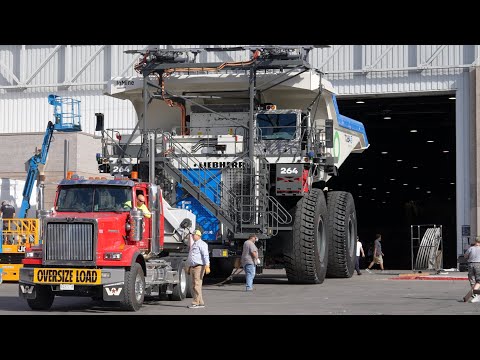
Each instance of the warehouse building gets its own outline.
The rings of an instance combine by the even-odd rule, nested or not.
[[[480,77],[477,73],[480,51],[479,45],[331,45],[330,47],[313,49],[310,53],[310,63],[321,70],[337,91],[340,112],[364,123],[371,146],[362,154],[351,155],[340,169],[339,176],[328,183],[330,189],[351,191],[356,200],[360,236],[365,243],[372,242],[377,231],[383,234],[387,268],[406,268],[410,267],[411,226],[426,224],[443,225],[444,267],[455,267],[457,256],[462,253],[469,235],[477,235],[479,223],[478,149],[480,116],[479,107]],[[133,129],[138,120],[132,103],[105,95],[109,80],[137,76],[133,68],[140,55],[124,52],[128,50],[145,50],[151,48],[180,48],[200,46],[130,45],[0,45],[0,149],[4,159],[0,164],[0,177],[3,183],[25,180],[27,161],[41,146],[46,126],[53,118],[53,109],[47,100],[49,93],[81,100],[82,133],[55,133],[46,168],[46,205],[51,206],[56,183],[63,177],[66,162],[69,170],[85,176],[99,176],[95,155],[101,151],[100,133],[95,131],[95,113],[104,113],[106,128]],[[250,51],[199,52],[199,61],[241,61],[251,57]],[[9,193],[10,185],[2,186],[2,199],[15,196]],[[68,143],[68,157],[63,156]]]

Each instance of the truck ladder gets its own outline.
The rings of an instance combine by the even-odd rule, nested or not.
[[[215,174],[207,169],[202,167],[200,161],[191,154],[178,142],[173,138],[171,134],[162,132],[160,136],[162,140],[161,145],[157,143],[157,153],[159,148],[162,156],[156,156],[156,162],[163,164],[163,169],[166,170],[171,177],[184,187],[184,189],[200,202],[204,206],[225,226],[233,233],[237,231],[238,215],[238,198],[234,192],[226,186],[223,182],[218,180]],[[213,198],[219,200],[221,204],[218,204],[207,195],[208,191]],[[199,169],[203,170],[202,175],[195,171]],[[188,171],[189,177],[184,173]]]
[[[270,172],[268,162],[262,158],[259,164],[260,168],[258,174],[254,176],[254,188],[258,189],[259,193],[257,197],[249,196],[248,193],[241,195],[242,213],[241,233],[250,232],[255,232],[254,229],[260,229],[268,236],[275,236],[279,230],[291,230],[291,227],[285,227],[280,225],[289,224],[292,220],[290,213],[279,203],[275,197],[269,195],[267,190],[268,178]],[[245,217],[248,213],[249,218],[258,216],[257,221],[246,221]]]
[[[168,133],[161,133],[161,146],[156,145],[162,155],[155,160],[163,164],[163,169],[179,183],[194,197],[211,212],[237,237],[241,238],[245,237],[245,233],[260,232],[267,236],[275,236],[279,230],[286,230],[291,228],[279,226],[291,223],[291,216],[278,201],[267,193],[267,183],[269,174],[268,163],[263,159],[261,163],[262,169],[258,175],[254,175],[254,165],[249,163],[249,159],[243,159],[245,165],[240,176],[235,172],[231,178],[224,179],[228,183],[234,185],[233,189],[225,185],[225,181],[219,181],[214,173],[201,166],[201,162],[188,151]],[[198,175],[195,169],[202,169],[202,176]],[[220,199],[220,205],[210,198]],[[210,192],[213,196],[208,197],[205,192]],[[186,176],[184,170],[189,173],[190,177]],[[255,189],[259,189],[258,196]]]

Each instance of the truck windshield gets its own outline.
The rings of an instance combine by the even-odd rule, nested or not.
[[[272,114],[260,113],[262,114],[257,114],[257,124],[259,131],[259,140],[289,140],[294,139],[296,131],[297,115],[296,113]]]
[[[131,210],[130,206],[132,199],[132,190],[130,187],[110,186],[62,186],[60,189],[56,207],[56,211],[91,212],[110,212],[114,211],[127,212]]]

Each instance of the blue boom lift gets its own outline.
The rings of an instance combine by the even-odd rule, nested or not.
[[[48,97],[48,103],[54,106],[54,114],[55,122],[49,121],[44,137],[41,151],[30,158],[26,181],[23,192],[23,198],[21,207],[18,213],[18,218],[25,218],[30,207],[30,200],[34,183],[38,176],[39,172],[39,165],[45,165],[47,160],[48,153],[54,130],[62,132],[70,132],[81,131],[80,116],[80,101],[70,98],[66,98],[51,94]]]

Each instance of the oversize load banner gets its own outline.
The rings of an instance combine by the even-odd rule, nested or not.
[[[50,268],[46,269],[36,268],[34,270],[34,283],[59,284],[75,284],[92,285],[101,284],[101,270],[97,269],[60,269]]]

